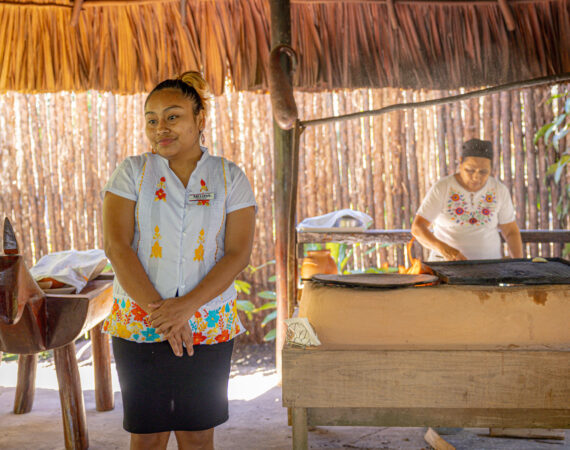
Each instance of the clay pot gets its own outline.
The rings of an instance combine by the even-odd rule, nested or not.
[[[315,250],[307,252],[307,257],[303,258],[301,269],[301,279],[307,280],[316,274],[337,274],[338,272],[337,266],[331,255],[330,250],[327,249],[323,250]]]

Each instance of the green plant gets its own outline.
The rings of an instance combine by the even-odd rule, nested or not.
[[[253,315],[265,311],[275,309],[264,317],[261,326],[264,327],[277,318],[277,310],[276,295],[275,291],[266,290],[256,294],[259,298],[270,300],[261,306],[256,308],[252,301],[239,299],[236,301],[237,309],[244,312],[249,320],[253,320]],[[248,295],[251,293],[251,284],[242,280],[235,280],[234,283],[237,293],[244,293]],[[275,259],[264,263],[259,266],[253,266],[249,265],[244,271],[250,275],[263,268],[275,264]],[[276,330],[272,328],[264,337],[264,341],[271,341],[275,339],[276,334]],[[273,275],[267,279],[270,282],[275,282],[275,276]]]
[[[561,98],[565,99],[563,107],[558,111],[558,115],[550,122],[542,126],[535,135],[534,142],[536,145],[540,139],[544,139],[545,145],[554,147],[556,152],[556,161],[547,168],[546,176],[552,176],[555,183],[560,184],[565,170],[570,166],[570,143],[561,149],[560,144],[561,140],[570,132],[570,122],[567,120],[570,116],[570,92],[565,92],[551,96],[548,103]],[[562,222],[567,221],[570,210],[570,185],[561,185],[561,193],[556,206],[556,210],[558,217]],[[570,255],[570,244],[566,244],[564,251],[565,256]]]

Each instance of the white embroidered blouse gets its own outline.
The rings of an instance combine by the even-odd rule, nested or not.
[[[170,168],[167,160],[157,154],[147,153],[126,158],[114,172],[103,190],[136,202],[134,238],[132,244],[151,282],[163,299],[184,295],[194,288],[224,255],[224,243],[226,215],[242,208],[256,205],[253,191],[245,174],[237,165],[221,157],[212,156],[202,147],[203,154],[191,176],[186,188]],[[153,342],[163,340],[151,327],[146,314],[126,293],[115,278],[114,288],[115,306],[103,329],[114,335],[139,342]],[[230,330],[230,334],[237,334],[235,324],[222,324],[223,314],[239,324],[235,303],[237,294],[233,283],[224,292],[204,305],[190,321],[195,336],[198,331],[208,332],[211,342],[206,339],[199,343],[215,343],[215,337],[221,332],[220,328]],[[198,330],[196,322],[201,318],[206,319],[216,311],[217,322],[211,316],[206,328],[219,328]]]
[[[493,177],[489,177],[484,187],[476,192],[469,192],[459,184],[454,175],[450,175],[437,182],[429,191],[417,212],[420,216],[433,223],[435,236],[460,251],[469,259],[496,259],[501,258],[501,244],[498,226],[515,221],[515,214],[511,198],[505,185]],[[432,251],[430,259],[443,259],[438,252]]]

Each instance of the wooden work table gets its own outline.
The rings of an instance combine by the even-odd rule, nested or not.
[[[440,427],[570,428],[570,336],[567,325],[570,314],[570,285],[528,286],[435,286],[392,289],[362,290],[338,287],[314,286],[314,282],[306,282],[298,315],[308,318],[323,345],[304,348],[285,346],[282,352],[282,377],[283,405],[292,409],[293,449],[308,449],[307,427],[318,425]]]
[[[29,412],[32,408],[35,388],[35,377],[38,352],[53,349],[60,395],[66,449],[88,449],[88,438],[82,390],[75,353],[75,340],[89,330],[92,345],[95,379],[96,408],[99,412],[113,409],[114,405],[110,365],[110,350],[108,336],[101,332],[102,322],[111,311],[113,299],[112,294],[113,274],[101,276],[87,284],[79,294],[48,294],[34,302],[26,304],[18,321],[10,325],[0,322],[0,351],[20,354],[18,365],[18,380],[13,413],[20,414]]]

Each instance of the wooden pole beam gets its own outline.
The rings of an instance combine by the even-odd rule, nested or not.
[[[74,27],[77,26],[82,6],[84,0],[75,0],[73,6],[73,8],[70,25]]]
[[[289,244],[294,237],[291,233],[291,223],[294,219],[294,212],[291,207],[293,184],[293,179],[297,178],[292,169],[298,165],[292,162],[293,130],[282,130],[274,120],[273,124],[274,154],[274,200],[275,242],[276,278],[277,310],[276,337],[276,367],[279,378],[281,377],[282,369],[281,351],[285,342],[286,330],[284,319],[288,318],[288,293]],[[281,44],[291,44],[291,16],[289,0],[270,0],[271,29],[271,48]],[[289,58],[282,54],[281,59],[281,67],[290,80],[291,70]]]
[[[508,83],[463,94],[451,96],[420,102],[399,103],[375,110],[371,110],[354,113],[311,120],[301,121],[300,125],[305,127],[339,121],[349,120],[381,115],[387,113],[400,110],[421,108],[451,103],[501,92],[517,89],[521,89],[538,86],[566,82],[570,81],[570,73],[565,73],[516,82]]]

